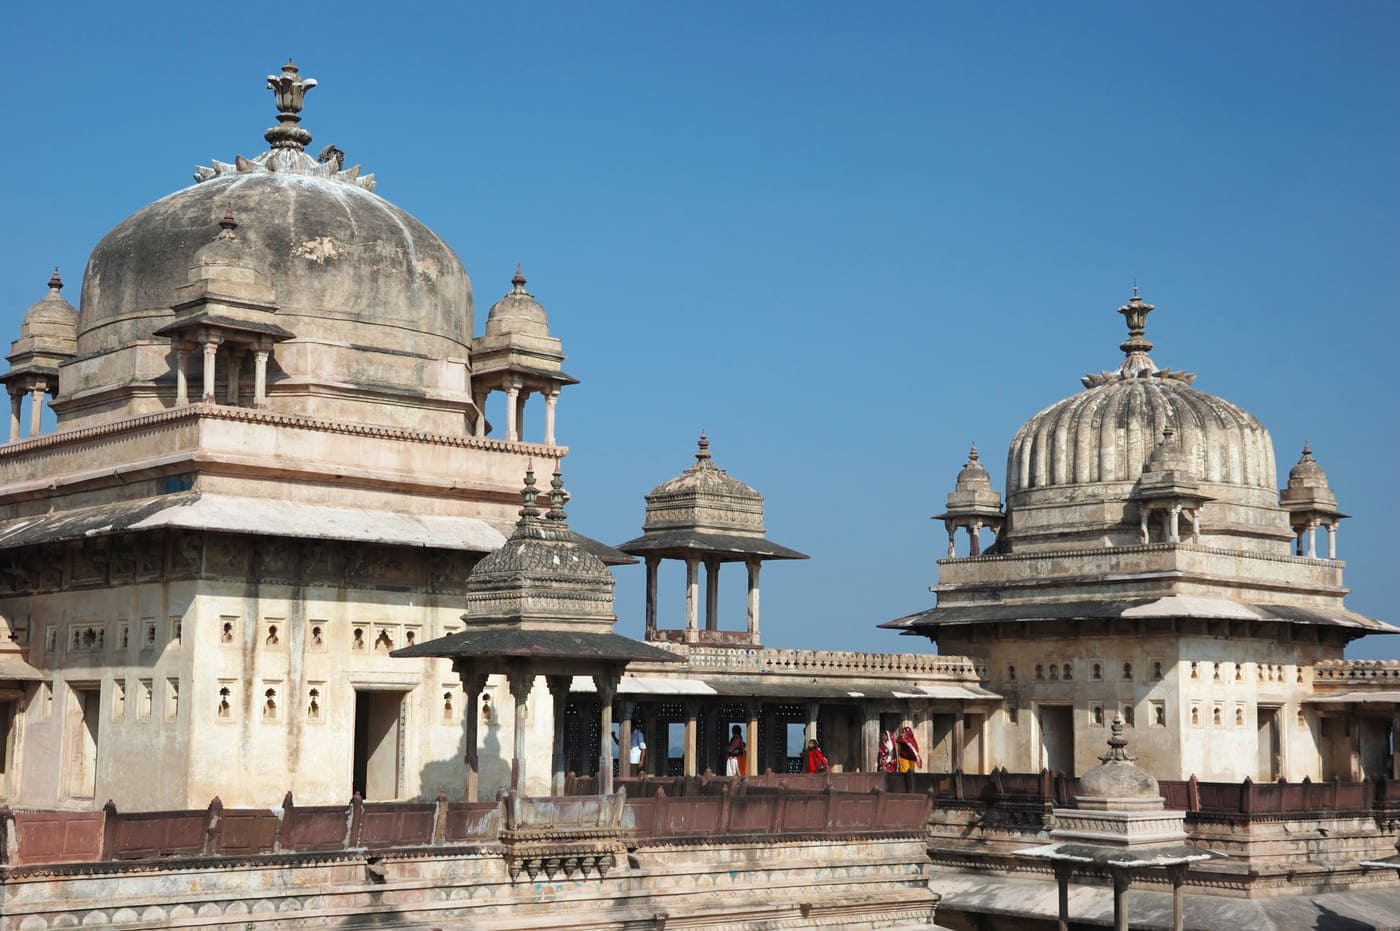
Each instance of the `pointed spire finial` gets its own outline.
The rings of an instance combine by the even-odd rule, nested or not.
[[[968,456],[969,462],[978,462],[980,457],[975,441],[971,444]]]
[[[555,469],[551,481],[551,489],[549,493],[550,508],[545,515],[547,519],[557,521],[564,521],[567,517],[564,507],[568,500],[569,496],[563,485],[562,478],[561,465],[556,461]]]
[[[1125,726],[1125,721],[1121,711],[1115,713],[1110,727],[1111,735],[1107,742],[1110,750],[1098,759],[1102,762],[1132,762],[1135,758],[1128,755],[1126,749],[1128,741],[1124,736]]]
[[[702,427],[697,446],[696,460],[707,460],[711,458],[709,450],[709,441],[706,433]]]
[[[1132,298],[1137,299],[1139,296],[1139,288],[1137,276],[1135,275],[1133,280],[1132,289]]]
[[[297,66],[289,59],[279,75],[268,75],[267,87],[274,92],[279,112],[278,117],[279,125],[266,131],[264,137],[273,148],[289,148],[302,151],[311,142],[312,136],[310,132],[298,126],[306,92],[318,85],[312,78],[300,78]]]
[[[55,292],[61,291],[64,285],[59,272],[59,268],[56,264],[52,275],[48,283],[48,287]]]
[[[536,480],[533,468],[533,462],[531,458],[527,463],[527,468],[521,493],[523,505],[518,513],[522,524],[533,521],[538,518],[540,513],[536,504],[538,493],[535,488]]]
[[[1302,461],[1312,460],[1312,455],[1309,442],[1305,441],[1302,452]]]

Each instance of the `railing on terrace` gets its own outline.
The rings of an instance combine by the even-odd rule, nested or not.
[[[506,794],[491,803],[453,803],[440,796],[435,802],[364,802],[357,796],[346,806],[297,806],[289,792],[280,809],[225,809],[217,797],[206,810],[122,813],[111,802],[97,812],[0,810],[0,864],[7,867],[109,861],[248,856],[284,853],[320,853],[503,843],[522,831],[558,828],[624,831],[639,842],[655,838],[721,839],[753,836],[922,832],[926,829],[933,801],[931,795],[885,790],[886,774],[853,774],[839,787],[821,777],[762,777],[741,782],[718,778],[688,794],[667,780],[654,780],[644,789],[625,784],[620,795],[605,797],[583,792],[584,780],[572,779],[573,796],[529,799]]]
[[[1353,685],[1362,684],[1393,687],[1400,685],[1400,660],[1324,660],[1313,665],[1313,676],[1315,684],[1326,685]]]

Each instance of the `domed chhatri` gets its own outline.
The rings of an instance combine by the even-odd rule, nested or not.
[[[944,522],[949,537],[948,554],[950,558],[956,555],[956,534],[959,529],[967,529],[969,541],[969,556],[981,555],[980,531],[986,526],[996,534],[1000,533],[1004,522],[1001,495],[994,490],[990,476],[980,462],[980,457],[974,442],[969,450],[968,459],[956,478],[954,491],[947,496],[947,510],[933,518]]]
[[[410,214],[373,193],[373,177],[340,167],[343,155],[332,145],[317,160],[303,151],[312,135],[299,125],[304,95],[315,84],[290,63],[267,81],[277,100],[279,125],[266,132],[271,147],[260,155],[199,169],[197,183],[142,208],[112,229],[93,250],[84,277],[77,353],[89,360],[55,407],[69,427],[110,419],[113,395],[122,396],[125,415],[149,413],[170,404],[168,346],[150,340],[151,332],[167,323],[194,254],[209,243],[210,229],[231,205],[238,218],[237,236],[248,266],[259,270],[276,296],[278,324],[296,337],[276,353],[267,400],[274,410],[381,424],[397,415],[402,425],[447,432],[474,418],[468,361],[473,333],[471,283],[460,260],[446,243]],[[376,396],[372,407],[359,398],[367,390]]]
[[[56,266],[48,283],[48,293],[28,308],[23,318],[19,338],[13,341],[7,358],[10,364],[9,372],[0,377],[11,398],[10,442],[19,439],[23,396],[29,394],[31,401],[30,437],[38,435],[44,394],[58,395],[60,367],[75,356],[78,321],[78,313],[61,294],[64,284]]]
[[[1349,516],[1339,511],[1335,493],[1329,486],[1325,472],[1315,460],[1309,445],[1305,443],[1299,461],[1290,471],[1286,488],[1281,492],[1280,501],[1289,514],[1289,521],[1296,537],[1296,555],[1317,557],[1316,531],[1320,526],[1327,531],[1327,558],[1336,559],[1337,536],[1339,521]]]

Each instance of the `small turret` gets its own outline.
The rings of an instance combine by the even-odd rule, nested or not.
[[[943,514],[935,515],[933,519],[943,520],[949,536],[948,558],[956,557],[956,534],[959,529],[967,529],[970,544],[968,556],[981,555],[980,532],[985,527],[1000,535],[1004,522],[1001,495],[993,489],[990,476],[980,462],[979,454],[974,442],[970,449],[967,462],[957,475],[954,491],[947,496],[947,509]]]

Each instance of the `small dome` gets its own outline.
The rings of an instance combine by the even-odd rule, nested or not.
[[[526,280],[519,265],[512,280],[512,290],[508,292],[490,308],[485,326],[485,334],[489,337],[514,334],[548,338],[549,334],[545,310],[525,288]]]
[[[646,497],[646,517],[643,529],[647,531],[675,528],[695,529],[762,536],[766,532],[762,524],[764,499],[756,490],[714,465],[707,436],[701,432],[694,464],[679,475],[655,487]]]
[[[1324,470],[1315,460],[1312,455],[1309,444],[1305,443],[1300,460],[1290,471],[1287,485],[1288,489],[1310,488],[1315,489],[1328,488],[1328,483]]]
[[[60,293],[64,286],[57,267],[47,285],[50,291],[42,299],[30,306],[23,318],[21,337],[30,336],[46,336],[75,340],[78,326],[78,311]]]
[[[974,442],[970,449],[967,462],[958,474],[955,484],[956,491],[992,491],[992,483],[989,475],[985,468],[981,465],[978,451]]]
[[[1126,754],[1127,741],[1124,735],[1124,720],[1121,714],[1116,714],[1111,726],[1111,736],[1108,741],[1109,751],[1100,758],[1100,764],[1084,773],[1080,778],[1078,796],[1082,798],[1101,799],[1161,799],[1158,782],[1150,773],[1133,762],[1135,758]]]

